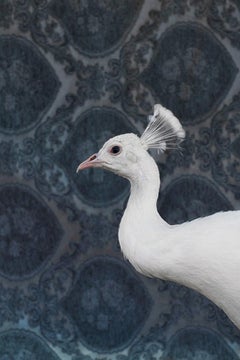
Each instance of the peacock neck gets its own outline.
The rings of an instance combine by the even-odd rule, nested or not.
[[[157,165],[151,156],[147,154],[146,158],[139,164],[137,169],[135,175],[130,178],[131,190],[130,199],[129,197],[128,207],[132,207],[136,214],[139,213],[143,214],[144,213],[150,215],[157,212],[157,202],[160,186],[160,177]]]
[[[149,248],[149,244],[159,243],[158,247],[163,246],[164,250],[167,245],[164,239],[166,238],[166,231],[168,231],[168,225],[160,216],[157,210],[157,202],[160,185],[160,177],[157,165],[149,154],[138,166],[136,170],[129,180],[131,184],[131,192],[126,209],[122,218],[119,229],[119,240],[121,249],[125,256],[133,265],[138,271],[145,273],[150,273],[147,268],[143,269],[140,265],[142,257],[146,255],[146,251],[145,250]],[[165,251],[160,253],[165,253]]]

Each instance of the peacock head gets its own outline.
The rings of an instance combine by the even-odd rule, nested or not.
[[[178,119],[168,110],[159,104],[154,106],[154,114],[149,117],[149,123],[143,134],[139,137],[133,133],[116,136],[108,140],[99,151],[98,153],[92,155],[78,166],[77,171],[92,167],[105,169],[127,178],[133,177],[139,166],[143,161],[150,157],[147,150],[151,148],[154,148],[162,152],[171,148],[176,148],[183,139],[184,139],[185,133]]]
[[[122,135],[116,136],[107,140],[101,149],[100,149],[98,153],[94,154],[87,159],[78,166],[77,171],[92,167],[97,168],[102,168],[113,172],[118,175],[129,178],[136,168],[141,158],[145,155],[146,151],[143,146],[140,138],[136,135],[132,133],[128,133]]]

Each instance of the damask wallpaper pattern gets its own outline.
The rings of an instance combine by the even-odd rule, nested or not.
[[[181,150],[156,157],[161,174],[162,184],[158,205],[161,214],[170,224],[178,223],[223,210],[240,209],[240,1],[231,0],[1,0],[0,5],[0,266],[0,360],[60,359],[65,360],[197,360],[240,360],[240,332],[213,303],[193,291],[175,284],[141,276],[122,258],[117,239],[118,226],[129,192],[129,185],[125,180],[100,170],[89,169],[79,175],[74,172],[79,162],[95,151],[111,136],[127,132],[141,133],[154,104],[159,102],[168,107],[179,117],[188,134]]]

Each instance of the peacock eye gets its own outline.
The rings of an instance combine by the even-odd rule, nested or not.
[[[118,155],[121,151],[121,147],[117,145],[113,146],[110,148],[110,153],[114,155]]]

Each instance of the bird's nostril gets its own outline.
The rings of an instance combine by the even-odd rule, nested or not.
[[[95,154],[91,156],[89,160],[91,161],[96,159],[96,155]]]

